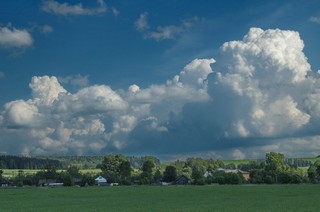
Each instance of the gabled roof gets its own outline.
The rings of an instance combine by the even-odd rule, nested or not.
[[[175,182],[177,183],[175,184],[188,183],[189,182],[189,178],[184,175],[182,175],[178,177]]]
[[[104,177],[100,176],[98,176],[95,180],[95,181],[103,183],[106,183],[107,181]]]

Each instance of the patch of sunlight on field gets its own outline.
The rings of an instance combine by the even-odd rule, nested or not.
[[[39,171],[40,171],[42,170],[28,169],[2,169],[3,171],[3,177],[7,178],[11,178],[16,177],[19,173],[20,170],[22,170],[23,174],[35,174]]]
[[[101,169],[82,169],[81,168],[80,173],[85,174],[90,174],[94,175],[99,174],[101,173]]]

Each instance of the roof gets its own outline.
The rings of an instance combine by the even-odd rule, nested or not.
[[[100,176],[96,178],[95,181],[102,183],[106,183],[107,181],[104,177]]]
[[[177,185],[178,184],[183,182],[184,183],[188,183],[189,179],[189,178],[184,175],[179,176],[176,180]]]

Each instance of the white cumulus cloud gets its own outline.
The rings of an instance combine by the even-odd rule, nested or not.
[[[0,47],[5,48],[24,48],[29,47],[33,45],[33,39],[30,33],[25,29],[18,29],[14,27],[13,27],[9,24],[9,25],[4,27],[0,27]]]
[[[66,91],[59,83],[57,77],[52,77],[45,76],[41,77],[33,77],[29,86],[32,90],[32,95],[35,101],[41,104],[50,105],[58,98],[59,94],[64,93],[66,93]]]
[[[224,109],[233,111],[233,115],[230,118],[229,128],[224,129],[228,135],[233,134],[245,137],[249,134],[253,136],[275,136],[294,132],[309,123],[310,116],[307,112],[303,101],[312,89],[310,85],[312,81],[306,77],[310,70],[310,66],[303,52],[304,45],[298,33],[293,31],[273,30],[264,30],[257,28],[252,28],[242,41],[233,41],[225,43],[221,48],[223,56],[224,64],[220,67],[225,70],[215,73],[209,82],[213,98],[216,99],[222,110]],[[224,93],[223,102],[220,103],[222,93]],[[223,104],[230,104],[230,106],[223,108]]]
[[[211,154],[239,159],[250,157],[263,157],[266,151],[281,151],[290,155],[316,154],[319,147],[320,99],[320,80],[319,73],[313,72],[303,52],[304,44],[298,32],[288,30],[252,28],[242,39],[223,43],[219,58],[195,59],[189,63],[175,76],[162,84],[153,84],[145,88],[134,84],[123,90],[113,90],[109,85],[90,85],[83,83],[81,88],[73,93],[66,90],[54,76],[36,76],[31,79],[32,98],[28,100],[18,100],[6,103],[0,114],[0,132],[3,141],[0,146],[6,152],[13,151],[10,144],[13,139],[16,153],[35,154],[60,153],[67,154],[83,154],[113,152],[136,154],[174,155],[179,156],[188,155]],[[74,77],[60,78],[60,82],[71,83]]]
[[[32,127],[38,124],[40,116],[38,109],[32,102],[28,101],[28,102],[21,100],[15,100],[17,101],[10,102],[6,104],[5,105],[5,109],[4,118],[5,116],[7,122],[6,123],[11,127],[23,127],[21,126],[28,127]]]

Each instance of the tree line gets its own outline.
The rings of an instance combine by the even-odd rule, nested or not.
[[[0,155],[0,169],[45,169],[46,166],[51,165],[56,167],[60,169],[65,168],[63,164],[58,160],[48,159],[41,159],[30,157],[17,156],[5,155]]]
[[[30,157],[20,156],[4,155],[0,155],[0,169],[44,169],[48,165],[54,165],[58,169],[65,169],[71,166],[76,166],[81,169],[100,169],[104,156],[42,156]],[[132,168],[140,168],[144,162],[144,161],[148,160],[152,160],[156,165],[160,165],[160,161],[158,158],[151,156],[145,156],[141,157],[133,156],[125,156],[126,160],[129,161]]]
[[[241,184],[245,183],[256,184],[288,184],[311,183],[320,183],[320,160],[310,164],[307,172],[305,172],[294,165],[294,161],[290,164],[283,154],[275,152],[271,152],[266,154],[265,160],[254,161],[244,164],[239,164],[237,167],[233,164],[225,164],[221,161],[217,160],[198,158],[189,158],[185,160],[179,160],[164,164],[160,163],[160,160],[152,156],[141,157],[140,160],[132,160],[133,157],[127,157],[121,154],[113,155],[110,154],[105,156],[99,165],[102,173],[96,174],[84,174],[80,172],[80,166],[71,165],[62,172],[57,172],[57,166],[50,164],[46,166],[44,170],[40,171],[35,174],[24,174],[22,169],[14,179],[6,179],[18,185],[39,185],[39,179],[57,179],[64,183],[65,186],[80,185],[95,185],[94,179],[99,175],[105,177],[109,183],[118,183],[122,185],[142,184],[143,185],[154,185],[163,183],[172,184],[177,184],[181,176],[188,180],[184,183],[199,185],[210,184]],[[244,179],[244,173],[250,175],[249,179]],[[0,181],[5,180],[2,176],[2,172],[0,170]],[[135,162],[134,167],[132,162]]]

